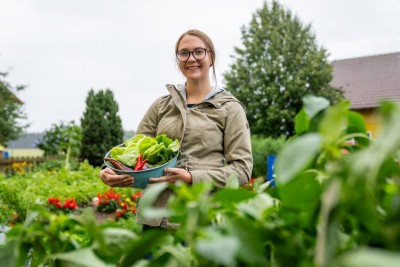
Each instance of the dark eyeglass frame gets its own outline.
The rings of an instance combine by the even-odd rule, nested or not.
[[[197,60],[201,60],[205,58],[208,51],[209,52],[210,50],[206,48],[196,48],[195,50],[191,51],[184,50],[178,51],[176,53],[176,57],[178,61],[185,62],[190,58],[190,54],[191,55]],[[195,54],[196,50],[197,51],[199,50],[203,50],[204,52],[204,57],[202,58],[197,58]],[[186,59],[184,60],[180,60],[179,57],[180,53],[182,53],[183,52],[188,53],[188,55]]]

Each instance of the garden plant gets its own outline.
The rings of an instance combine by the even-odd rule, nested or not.
[[[240,187],[235,176],[229,178],[225,188],[216,189],[212,183],[200,183],[190,186],[179,183],[173,185],[162,183],[154,185],[141,197],[142,216],[166,216],[182,225],[174,232],[156,229],[140,234],[132,219],[123,224],[113,221],[97,224],[92,208],[85,209],[79,214],[54,214],[42,205],[31,205],[23,222],[15,224],[6,234],[6,238],[0,246],[0,262],[6,266],[232,266],[303,266],[327,267],[400,266],[400,134],[400,103],[382,102],[379,112],[382,126],[376,140],[367,138],[364,120],[361,115],[349,109],[349,103],[345,101],[332,105],[324,98],[306,95],[303,99],[303,107],[295,119],[296,135],[288,139],[283,147],[279,149],[275,166],[276,186],[272,187],[262,179],[255,179],[253,187]],[[152,204],[160,192],[169,187],[176,192],[166,211],[153,208]]]

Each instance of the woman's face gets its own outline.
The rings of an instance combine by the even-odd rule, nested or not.
[[[206,55],[204,59],[196,59],[191,53],[187,61],[178,61],[178,65],[180,70],[185,77],[189,80],[199,80],[204,79],[209,80],[209,71],[211,63],[209,52],[206,52]],[[203,41],[197,37],[192,35],[185,35],[181,40],[178,47],[178,51],[185,51],[192,52],[199,48],[203,49],[207,49],[207,48]]]

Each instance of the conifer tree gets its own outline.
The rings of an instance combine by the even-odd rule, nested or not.
[[[342,98],[342,91],[332,88],[329,84],[332,78],[332,67],[328,61],[328,55],[326,50],[316,44],[315,36],[311,33],[311,25],[304,26],[297,17],[292,15],[290,11],[286,10],[275,1],[270,4],[264,3],[262,8],[256,11],[248,27],[243,26],[241,30],[242,36],[242,47],[235,47],[234,61],[230,70],[224,74],[226,88],[246,106],[246,111],[252,133],[264,136],[278,137],[282,135],[291,136],[294,132],[294,117],[301,108],[303,95],[310,94],[326,97],[333,104]]]
[[[123,142],[123,136],[124,134],[122,126],[122,122],[118,114],[119,107],[117,103],[114,99],[113,93],[110,89],[102,90],[96,93],[91,89],[88,94],[86,101],[86,109],[81,119],[82,137],[82,146],[81,157],[88,160],[91,165],[96,166],[102,165],[104,155],[113,147]]]

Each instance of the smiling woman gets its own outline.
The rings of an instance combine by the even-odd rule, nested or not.
[[[186,79],[182,84],[173,85],[167,84],[168,95],[158,98],[149,108],[138,127],[136,134],[141,134],[152,137],[163,135],[180,141],[180,154],[175,168],[164,168],[164,176],[149,178],[150,183],[159,183],[163,182],[174,183],[179,181],[188,184],[193,184],[211,181],[218,187],[224,187],[229,176],[236,176],[240,184],[248,183],[252,170],[252,159],[250,133],[243,105],[225,89],[217,86],[215,71],[215,48],[209,36],[200,30],[190,30],[185,32],[179,37],[175,47],[176,61],[179,69]],[[135,176],[119,175],[110,168],[104,168],[100,173],[100,177],[103,182],[111,186],[135,186]],[[137,223],[145,225],[144,229],[150,229],[146,226],[174,229],[180,226],[162,217],[145,218],[140,212],[140,203]],[[166,209],[172,191],[166,188],[159,196],[153,206],[159,208]],[[213,74],[214,86],[211,82],[210,74],[211,70]]]

